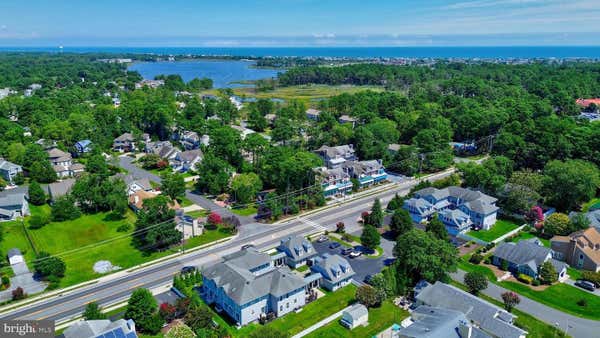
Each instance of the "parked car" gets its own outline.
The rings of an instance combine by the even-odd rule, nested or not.
[[[341,244],[337,242],[332,242],[329,246],[330,249],[335,249],[341,246]]]
[[[595,287],[594,283],[584,280],[577,280],[575,283],[575,285],[586,290],[594,292],[596,288]]]
[[[318,243],[322,243],[327,241],[330,239],[327,236],[321,235],[317,240]]]
[[[367,275],[366,275],[363,281],[367,284],[369,284],[370,285],[373,278],[373,275],[369,274]]]
[[[341,249],[341,254],[344,255],[349,255],[352,251],[353,253],[353,249],[351,248],[346,248],[342,250]]]
[[[384,260],[384,265],[387,266],[391,266],[396,260],[396,258],[394,257],[389,257]]]
[[[245,244],[247,245],[243,245],[241,248],[241,250],[246,250],[246,249],[255,247],[255,245],[251,244]]]
[[[181,270],[181,274],[186,274],[191,273],[196,271],[196,267],[194,266],[184,266]]]
[[[360,251],[352,250],[354,251],[350,252],[349,257],[352,258],[356,258],[362,255],[362,252]]]

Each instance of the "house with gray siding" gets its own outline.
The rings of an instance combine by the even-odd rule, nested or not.
[[[30,214],[28,204],[25,193],[20,192],[16,191],[5,191],[0,196],[0,221],[7,221],[14,220],[19,217],[24,217]]]
[[[345,145],[335,146],[332,147],[325,145],[322,146],[314,152],[322,158],[326,165],[328,169],[333,169],[342,167],[344,163],[354,161],[358,159],[355,153],[355,150],[352,144]]]
[[[313,264],[310,268],[312,273],[318,273],[322,275],[321,286],[327,290],[334,291],[347,285],[350,284],[355,273],[351,266],[346,259],[338,255],[331,255],[326,253],[313,259]]]
[[[496,205],[497,199],[484,193],[466,188],[453,186],[442,189],[439,189],[431,187],[425,188],[415,192],[413,197],[405,201],[403,206],[410,214],[414,221],[418,223],[429,220],[432,215],[437,213],[438,217],[445,225],[450,235],[456,235],[467,231],[472,227],[488,230],[495,224],[497,215],[499,209]]]
[[[528,335],[526,331],[514,325],[514,320],[516,316],[499,307],[477,297],[467,292],[450,285],[438,281],[422,289],[415,298],[415,304],[418,306],[428,306],[434,308],[439,308],[461,312],[470,321],[471,325],[491,337],[508,338],[522,338]]]
[[[18,174],[23,172],[22,167],[19,165],[12,163],[1,158],[0,159],[0,175],[4,180],[10,184],[13,184],[13,181]]]
[[[528,240],[522,240],[517,243],[509,242],[503,242],[496,248],[492,257],[492,263],[500,268],[505,260],[507,262],[509,271],[515,274],[525,274],[537,280],[541,265],[547,261],[551,262],[557,272],[559,281],[565,277],[567,265],[557,260],[553,259],[553,251],[549,248],[544,247],[536,237]]]
[[[287,265],[294,269],[304,265],[306,265],[307,261],[317,255],[317,253],[312,244],[309,240],[302,236],[291,236],[282,240],[277,248],[278,251],[285,253],[286,257],[285,260]]]
[[[260,252],[253,248],[249,248],[223,257],[223,261],[208,267],[202,271],[203,283],[200,293],[203,300],[208,304],[213,306],[219,311],[225,312],[233,321],[242,326],[266,317],[270,314],[280,317],[303,307],[306,303],[308,281],[292,272],[287,266],[277,266],[280,259],[278,255],[273,256]]]

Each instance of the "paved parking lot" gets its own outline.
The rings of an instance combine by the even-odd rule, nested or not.
[[[365,276],[375,274],[381,271],[384,266],[384,262],[387,257],[385,254],[378,258],[368,258],[364,256],[361,256],[357,258],[350,258],[347,256],[342,256],[346,258],[352,267],[356,274],[354,278],[357,282],[363,282]],[[323,242],[324,243],[313,242],[314,249],[321,254],[325,253],[336,254],[341,255],[341,252],[345,247],[341,246],[335,249],[330,249],[329,246],[331,244],[331,241]]]

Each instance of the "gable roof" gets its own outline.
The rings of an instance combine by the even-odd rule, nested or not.
[[[3,170],[8,171],[16,169],[17,170],[22,170],[22,168],[21,166],[8,161],[4,159],[0,158],[0,170]]]
[[[61,181],[49,184],[47,188],[48,193],[52,198],[56,198],[68,194],[76,182],[76,180],[72,178],[67,179]]]
[[[288,256],[296,261],[304,259],[308,257],[315,256],[316,252],[311,242],[302,236],[289,236],[281,241],[278,250],[286,252]]]
[[[133,142],[134,140],[134,138],[132,134],[130,133],[124,133],[113,140],[116,142]]]
[[[48,157],[51,159],[55,159],[60,162],[65,161],[71,160],[72,158],[71,154],[65,152],[57,148],[52,148],[48,150],[47,149]]]
[[[268,295],[272,295],[278,297],[299,289],[303,288],[306,284],[304,280],[295,274],[287,267],[283,267],[276,269],[272,269],[260,275],[256,275],[250,271],[250,269],[270,263],[271,259],[269,255],[259,252],[256,249],[250,248],[223,257],[224,262],[218,263],[208,267],[202,272],[204,277],[213,281],[218,288],[222,288],[226,295],[238,305],[242,305]]]
[[[22,206],[25,202],[25,194],[20,192],[14,193],[9,193],[11,192],[1,195],[0,198],[0,208],[3,208],[13,206]]]
[[[533,271],[537,271],[537,268],[546,261],[551,252],[551,249],[542,246],[530,240],[522,240],[517,243],[509,242],[505,242],[499,245],[494,252],[494,256],[519,265],[529,265]]]
[[[364,316],[368,316],[368,310],[363,304],[357,303],[353,305],[348,309],[344,311],[344,314],[348,314],[351,318],[355,319],[359,319]]]
[[[324,278],[330,281],[335,282],[356,275],[352,267],[345,258],[338,255],[331,255],[328,253],[327,253],[315,258],[311,269],[322,274]]]
[[[14,256],[22,256],[22,255],[21,251],[17,248],[11,248],[7,253],[7,257],[10,258]]]
[[[399,330],[400,337],[423,338],[461,338],[457,329],[463,322],[467,325],[468,321],[462,312],[450,309],[426,306],[422,305],[413,310],[411,317],[412,324]]]
[[[511,324],[515,316],[496,306],[462,290],[450,285],[438,281],[434,284],[426,287],[416,296],[417,300],[429,306],[444,308],[462,312],[468,319],[476,323],[481,329],[498,337],[506,338],[519,337],[526,335],[527,332]]]
[[[65,338],[116,338],[114,337],[123,338],[137,338],[137,335],[135,331],[135,323],[131,320],[120,319],[113,322],[109,320],[89,320],[79,321],[73,324],[66,329],[63,334]]]
[[[593,227],[589,227],[589,228],[575,232],[567,236],[556,236],[551,239],[552,242],[557,241],[570,241],[574,242],[575,246],[581,251],[591,260],[596,264],[600,266],[600,233],[597,228]]]

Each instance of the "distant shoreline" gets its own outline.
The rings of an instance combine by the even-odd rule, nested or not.
[[[236,47],[221,48],[217,47],[63,47],[62,53],[121,55],[141,55],[159,57],[170,56],[209,59],[230,59],[237,60],[246,59],[303,58],[346,59],[350,60],[387,59],[432,59],[451,60],[456,59],[483,60],[539,59],[584,60],[600,60],[600,46],[511,46],[433,47],[425,47]],[[0,53],[60,53],[58,47],[0,47]]]

